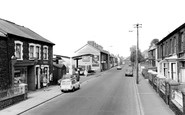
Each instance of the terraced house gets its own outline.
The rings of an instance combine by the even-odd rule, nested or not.
[[[12,95],[14,95],[17,90],[17,94],[21,93],[20,92],[18,87],[22,83],[28,84],[27,85],[28,90],[35,90],[41,88],[42,86],[41,82],[42,82],[41,74],[45,75],[48,80],[49,83],[52,75],[53,67],[52,59],[53,55],[53,47],[54,43],[44,38],[38,34],[28,28],[21,26],[9,21],[2,19],[0,19],[0,91],[8,91],[9,89],[14,90],[18,88]],[[2,96],[1,94],[1,98],[3,98]],[[4,95],[5,97],[5,92]]]
[[[158,44],[157,50],[158,50],[159,72],[167,78],[171,79],[177,82],[185,82],[185,24],[183,24],[177,28],[172,32],[169,34],[159,42],[158,42],[157,46]]]

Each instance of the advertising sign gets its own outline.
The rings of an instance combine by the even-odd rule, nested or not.
[[[92,66],[95,66],[93,67],[98,66],[99,66],[99,55],[94,55],[92,59]]]
[[[90,56],[83,56],[82,59],[83,62],[90,62]]]

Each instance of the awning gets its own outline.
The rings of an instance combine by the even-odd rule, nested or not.
[[[80,54],[82,55],[73,56],[72,59],[77,60],[83,59],[81,58],[84,56],[93,56],[93,54]]]
[[[22,61],[17,61],[14,66],[18,67],[22,66],[20,67],[27,66],[31,66],[35,65],[35,61],[24,60]]]
[[[169,57],[165,58],[165,60],[174,60],[174,61],[178,60],[178,59],[177,55],[176,55]]]

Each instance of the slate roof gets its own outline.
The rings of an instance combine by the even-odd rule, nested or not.
[[[28,28],[27,28],[23,26],[18,25],[12,22],[2,19],[0,19],[0,31],[4,32],[2,33],[10,34],[22,37],[29,39],[40,41],[47,43],[53,44],[53,45],[55,44],[50,41],[44,38],[38,34]]]
[[[77,52],[87,45],[88,45],[99,51],[104,53],[109,54],[109,52],[105,50],[101,49],[99,49],[95,47],[90,44],[86,43],[88,44],[86,44],[74,52],[76,53]]]
[[[162,42],[168,39],[176,33],[180,31],[181,29],[185,27],[185,23],[184,23],[181,25],[173,31],[170,33],[160,41],[156,44],[158,45],[162,43]]]

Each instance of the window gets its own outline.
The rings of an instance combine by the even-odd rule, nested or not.
[[[167,51],[165,51],[166,47],[166,44],[164,42],[163,47],[163,58],[165,56],[165,52]]]
[[[176,45],[177,47],[176,42],[176,37],[174,37],[174,51],[172,52],[176,53]]]
[[[43,58],[44,60],[48,60],[48,48],[49,47],[45,46],[43,48]]]
[[[169,54],[172,54],[173,44],[172,43],[172,39],[170,39],[170,49]]]
[[[34,46],[30,46],[29,49],[29,58],[32,59],[34,58]]]
[[[23,49],[22,46],[23,48],[23,43],[19,41],[15,41],[15,56],[18,60],[22,60],[23,59],[22,56],[23,58],[23,54],[22,51],[23,53]]]
[[[29,59],[32,59],[33,61],[34,58],[41,59],[40,55],[41,53],[40,47],[42,47],[40,45],[31,43],[29,45]]]
[[[36,46],[36,58],[39,59],[40,57],[40,47],[38,46]]]
[[[183,50],[183,43],[184,35],[182,31],[180,34],[180,42],[179,46],[180,50],[178,51],[182,52]]]

